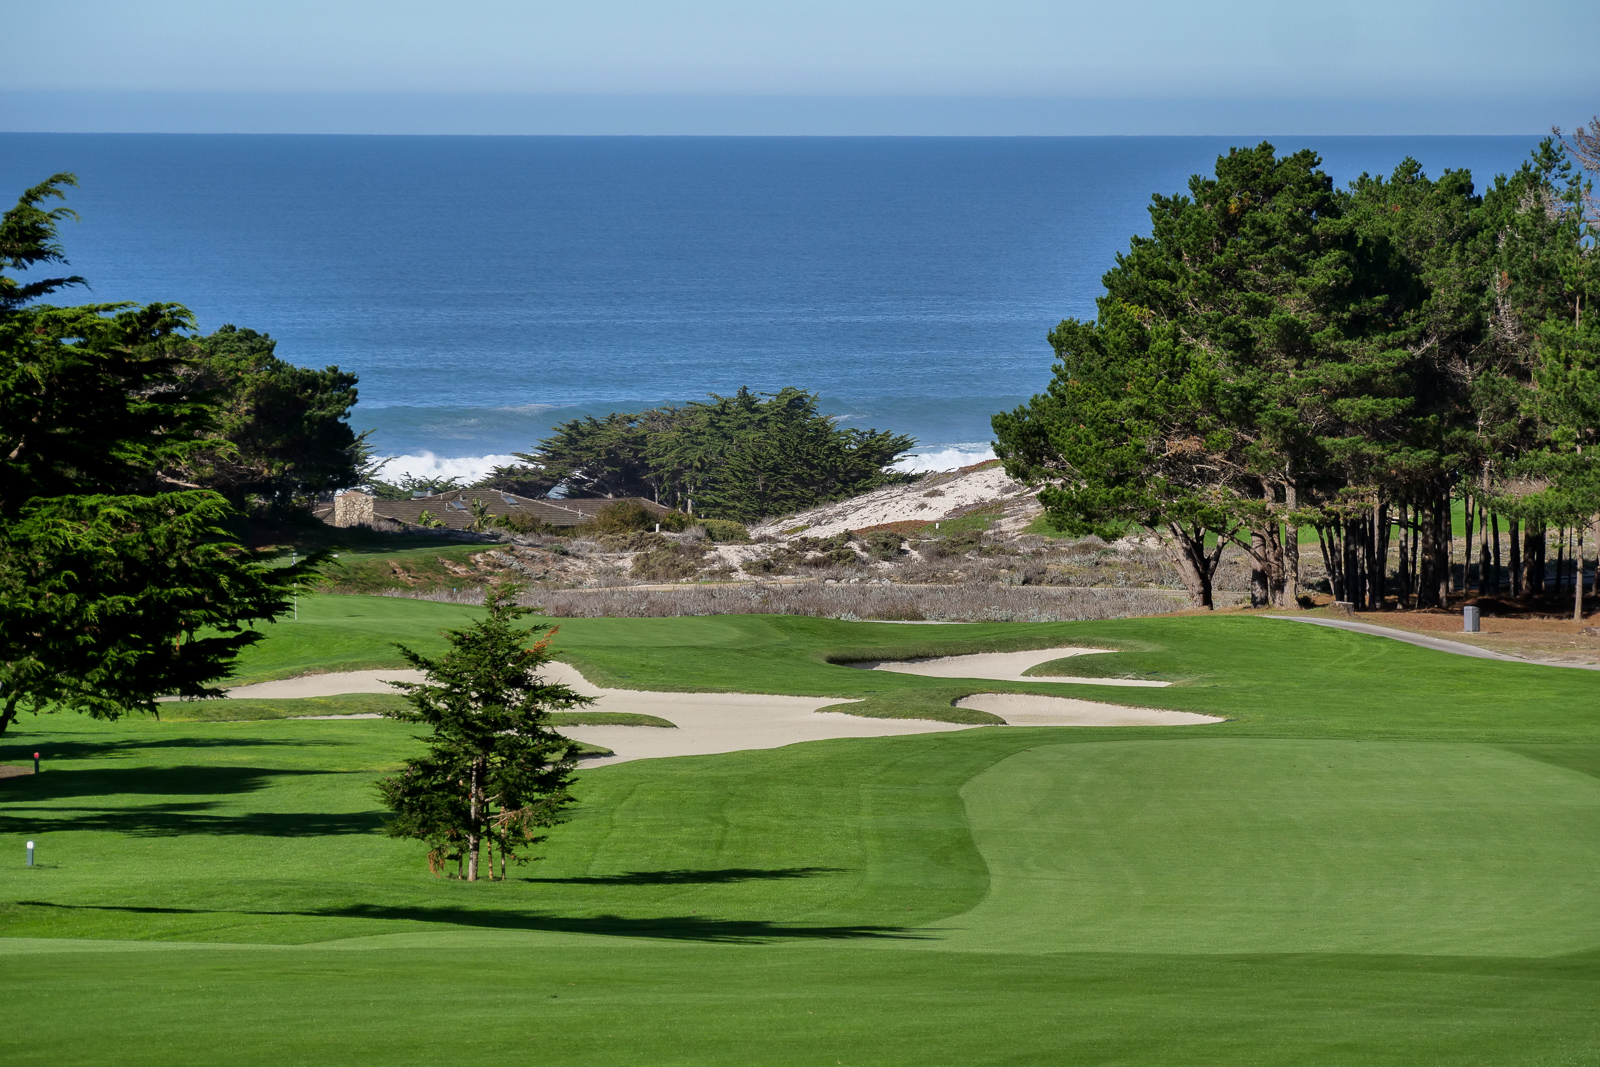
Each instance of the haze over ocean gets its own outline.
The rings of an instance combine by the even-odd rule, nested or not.
[[[1386,174],[1409,154],[1430,172],[1468,167],[1482,191],[1494,174],[1516,169],[1538,137],[711,138],[0,134],[0,192],[7,200],[56,171],[76,171],[82,187],[70,196],[83,221],[63,228],[72,268],[93,286],[70,301],[179,301],[191,307],[206,332],[228,322],[273,334],[281,357],[306,365],[338,364],[361,375],[356,429],[372,428],[381,453],[407,457],[389,470],[476,472],[491,457],[529,448],[559,420],[737,390],[808,387],[848,425],[877,426],[917,436],[922,467],[952,466],[987,452],[988,417],[1045,386],[1053,356],[1044,336],[1063,316],[1092,316],[1101,276],[1134,232],[1147,233],[1149,195],[1176,192],[1231,145],[1271,140],[1281,152],[1311,146],[1341,184],[1365,171]]]

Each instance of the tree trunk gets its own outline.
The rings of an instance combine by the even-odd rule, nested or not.
[[[1543,594],[1545,582],[1545,527],[1530,522],[1524,531],[1523,538],[1523,589],[1529,596]]]
[[[1193,606],[1209,610],[1213,608],[1213,577],[1228,535],[1219,533],[1214,553],[1207,553],[1205,546],[1206,529],[1186,527],[1178,523],[1168,523],[1171,539],[1161,538],[1163,550],[1178,573],[1189,595]]]
[[[1489,538],[1489,527],[1486,515],[1480,514],[1480,538],[1479,557],[1478,590],[1480,597],[1490,594],[1491,562],[1491,556]]]
[[[4,735],[5,731],[17,720],[17,708],[21,698],[20,693],[14,693],[5,701],[4,710],[0,714],[0,736]]]
[[[1317,528],[1320,549],[1331,592],[1336,601],[1346,600],[1342,570],[1339,564],[1339,554],[1333,527],[1329,525],[1319,524]]]
[[[1270,569],[1268,539],[1265,530],[1257,528],[1251,530],[1248,551],[1251,567],[1250,592],[1250,607],[1255,608],[1266,607],[1270,602]]]
[[[1583,525],[1579,524],[1574,528],[1574,592],[1573,621],[1583,621],[1584,571],[1583,540]]]
[[[1493,544],[1491,594],[1498,596],[1502,590],[1502,562],[1498,513],[1490,512],[1490,526]]]
[[[1288,591],[1290,583],[1286,547],[1282,524],[1274,520],[1268,531],[1268,545],[1271,556],[1270,581],[1270,599],[1272,604],[1280,609],[1294,606]]]
[[[1391,535],[1391,525],[1387,503],[1380,503],[1373,507],[1373,561],[1369,569],[1372,576],[1371,602],[1373,611],[1383,611],[1386,606],[1388,553]]]
[[[1520,598],[1524,590],[1523,564],[1520,539],[1521,533],[1521,521],[1513,517],[1508,523],[1508,544],[1511,593],[1513,597]]]
[[[1476,502],[1469,497],[1464,495],[1465,544],[1463,562],[1463,571],[1461,587],[1463,594],[1470,594],[1472,585],[1471,578],[1472,553],[1474,534],[1474,523]]]
[[[1446,607],[1451,586],[1452,552],[1452,539],[1450,535],[1451,511],[1450,494],[1447,490],[1431,500],[1425,512],[1420,506],[1417,510],[1421,544],[1419,548],[1417,608]]]
[[[1301,590],[1299,548],[1299,526],[1289,522],[1286,526],[1284,546],[1286,573],[1286,599],[1285,608],[1297,605]],[[1286,506],[1291,513],[1297,509],[1297,488],[1290,484],[1286,489]]]
[[[472,766],[470,780],[469,818],[470,825],[467,837],[467,870],[466,881],[475,882],[478,876],[482,801],[482,793],[483,759],[474,759]]]

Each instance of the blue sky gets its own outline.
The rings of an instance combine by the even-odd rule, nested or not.
[[[49,0],[0,0],[7,58],[0,70],[0,130],[448,133],[1242,133],[1532,133],[1556,122],[1571,126],[1600,110],[1600,66],[1592,53],[1600,28],[1598,0],[1269,0],[1070,2],[1031,0],[812,0],[802,3],[720,0],[419,3],[414,0]]]

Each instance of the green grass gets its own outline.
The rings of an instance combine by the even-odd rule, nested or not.
[[[319,715],[379,714],[402,705],[404,699],[397,695],[379,694],[351,694],[342,696],[286,699],[229,699],[169,702],[161,706],[160,719],[170,722],[232,722],[295,718]]]
[[[657,728],[677,728],[675,724],[664,718],[642,713],[616,712],[557,712],[550,715],[550,723],[555,727],[572,726],[627,726]]]
[[[1044,666],[1181,680],[1169,689],[1072,688],[1074,695],[1227,713],[1232,721],[1197,729],[985,729],[622,764],[581,772],[577,813],[510,882],[472,885],[429,878],[416,845],[383,837],[371,781],[414,749],[413,728],[386,720],[97,723],[65,715],[26,720],[0,744],[0,762],[45,752],[45,774],[0,780],[0,975],[9,1021],[0,1042],[7,1063],[497,1063],[1600,1064],[1600,714],[1593,673],[1453,657],[1363,635],[1249,617],[1173,618],[1040,626],[906,627],[781,618],[565,621],[556,646],[598,681],[644,687],[868,695],[882,706],[934,704],[973,684],[849,669],[828,659],[1087,642],[1127,650]],[[466,619],[466,610],[402,601],[381,609],[357,599],[303,611],[302,628],[341,638],[335,657],[377,655],[384,637]],[[254,656],[272,670],[292,669],[294,633],[284,623]],[[41,868],[20,868],[25,838],[39,841]]]
[[[1327,628],[1246,616],[1190,616],[1081,623],[908,626],[786,616],[721,616],[684,618],[558,620],[552,650],[599,686],[690,692],[758,692],[861,700],[842,709],[854,714],[994,723],[994,715],[950,707],[953,701],[976,692],[1026,692],[1061,695],[1064,687],[1041,680],[1053,672],[1083,678],[1143,678],[1177,683],[1165,689],[1073,685],[1066,695],[1117,703],[1224,715],[1246,728],[1264,724],[1274,736],[1600,742],[1600,708],[1590,700],[1597,680],[1592,673],[1459,657]],[[240,681],[257,681],[319,671],[402,667],[395,640],[434,654],[444,647],[439,629],[468,624],[482,609],[399,597],[302,597],[300,622],[279,621],[242,661]],[[850,668],[849,661],[1044,648],[1076,644],[1121,651],[1046,663],[1033,672],[1041,682],[970,682]]]

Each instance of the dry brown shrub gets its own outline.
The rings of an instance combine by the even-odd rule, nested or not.
[[[781,614],[860,620],[939,621],[950,622],[999,621],[1053,622],[1104,619],[1158,614],[1184,607],[1183,599],[1145,589],[1080,589],[1037,586],[917,586],[860,584],[824,585],[810,582],[784,585],[768,584],[687,587],[681,590],[651,590],[632,588],[581,590],[526,591],[520,599],[553,617],[662,617],[746,614]],[[469,590],[461,593],[430,595],[424,598],[464,603],[482,603],[482,590]]]

